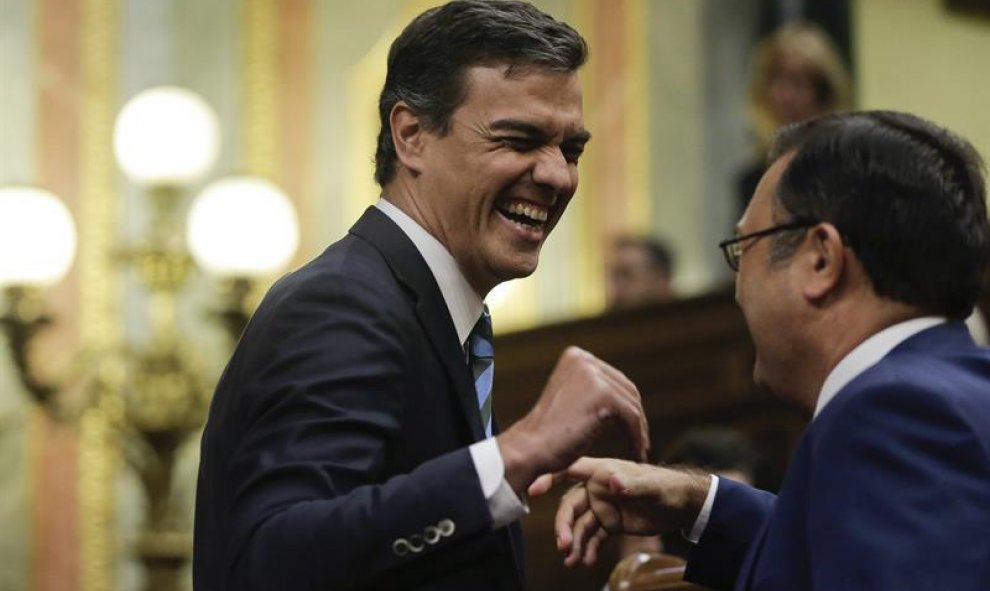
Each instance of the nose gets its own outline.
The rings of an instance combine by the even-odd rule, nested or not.
[[[576,188],[577,178],[577,171],[575,166],[568,162],[559,147],[548,147],[541,151],[532,171],[533,181],[537,184],[552,189],[555,194],[569,195],[573,193]]]

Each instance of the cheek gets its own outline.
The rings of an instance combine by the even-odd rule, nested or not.
[[[747,327],[754,342],[758,342],[762,338],[761,328],[767,327],[766,316],[766,309],[761,304],[759,298],[754,298],[754,294],[751,288],[753,287],[752,283],[745,280],[740,280],[737,275],[736,289],[736,293],[735,297],[742,313]]]
[[[741,274],[737,272],[735,282],[735,299],[745,315],[746,314],[749,301],[749,284]]]
[[[560,196],[553,220],[554,226],[559,221],[570,204],[573,197],[573,191],[569,194]]]

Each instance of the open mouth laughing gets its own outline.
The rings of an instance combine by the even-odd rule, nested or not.
[[[496,209],[502,216],[514,223],[529,229],[535,229],[544,227],[550,215],[550,208],[533,202],[521,200],[508,200],[497,204]]]

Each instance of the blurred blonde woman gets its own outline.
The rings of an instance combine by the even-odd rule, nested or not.
[[[850,75],[835,45],[821,28],[809,23],[797,22],[783,26],[757,45],[753,55],[749,82],[748,115],[754,136],[756,152],[753,163],[742,171],[738,186],[740,201],[743,207],[749,200],[766,166],[765,158],[774,134],[779,127],[832,112],[848,110],[851,106],[851,88]]]

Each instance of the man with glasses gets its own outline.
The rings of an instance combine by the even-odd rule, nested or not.
[[[686,577],[719,590],[923,590],[984,591],[990,587],[990,352],[974,344],[962,321],[973,308],[990,260],[990,236],[981,161],[969,143],[930,123],[908,114],[876,111],[824,117],[784,129],[776,140],[771,165],[738,225],[738,236],[720,244],[730,266],[737,271],[736,296],[756,345],[755,380],[814,414],[777,496],[724,478],[615,460],[583,458],[569,468],[565,475],[582,483],[563,497],[557,517],[558,544],[568,564],[594,561],[603,538],[616,533],[645,534],[681,530],[693,543]],[[544,493],[551,479],[543,478],[530,491]]]

